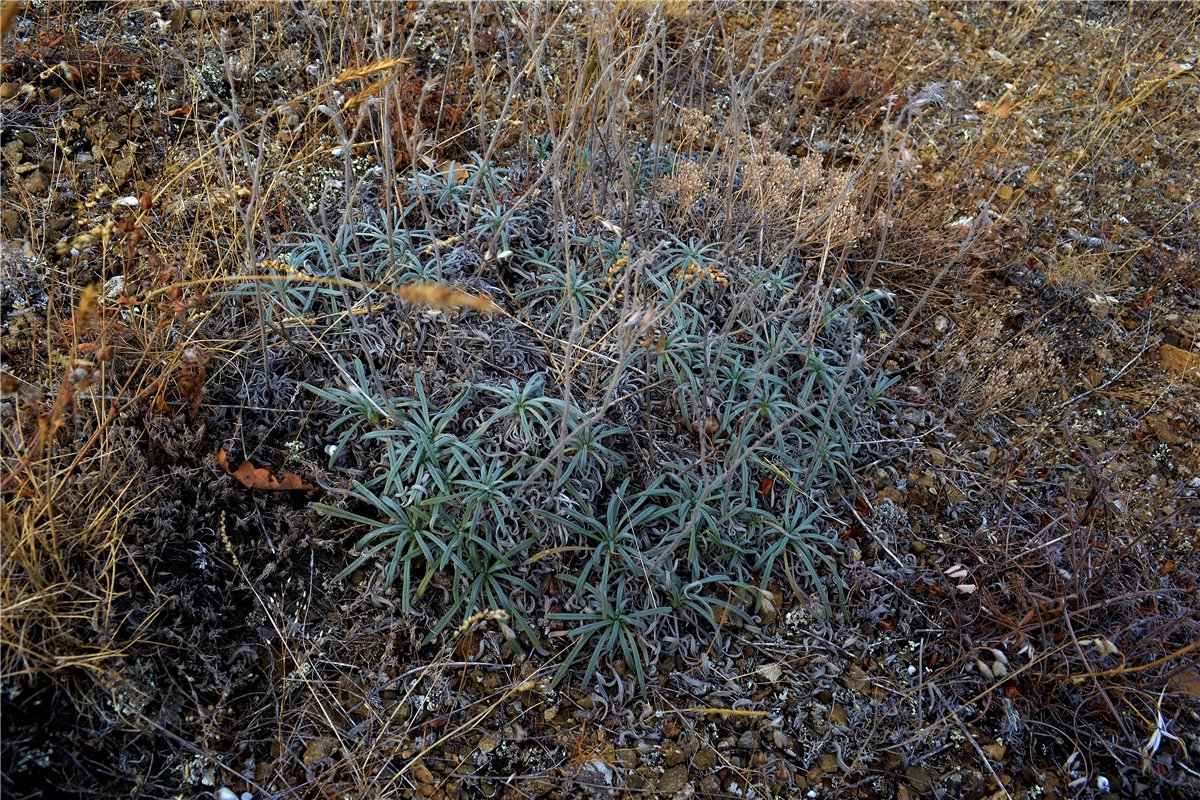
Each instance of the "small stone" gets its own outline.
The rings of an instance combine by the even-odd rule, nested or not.
[[[903,508],[904,504],[904,495],[896,487],[890,486],[885,486],[878,490],[875,500],[875,506],[887,500],[890,500],[899,507]]]
[[[1160,360],[1165,370],[1170,374],[1200,381],[1200,355],[1169,344],[1162,344],[1159,353]]]
[[[917,766],[911,766],[905,769],[905,776],[909,786],[919,794],[927,794],[932,792],[933,788],[933,776],[926,770]]]
[[[48,189],[49,183],[45,174],[40,170],[34,170],[25,180],[25,189],[32,194],[42,194]]]
[[[7,209],[0,213],[4,235],[8,238],[16,238],[21,234],[22,228],[22,221],[20,212],[14,209]]]
[[[761,665],[756,671],[759,676],[768,682],[773,683],[777,683],[782,676],[782,666],[776,663]]]
[[[318,761],[326,756],[327,752],[326,744],[323,739],[312,739],[307,744],[302,759],[305,766],[311,767]]]
[[[5,162],[14,167],[19,164],[23,160],[25,149],[24,143],[18,139],[14,139],[3,146],[2,152]]]
[[[132,173],[136,165],[134,159],[130,156],[126,156],[116,161],[111,168],[113,178],[118,183],[124,183]]]
[[[699,772],[706,772],[711,769],[716,765],[718,758],[717,751],[710,747],[707,747],[696,753],[692,760],[692,767]]]
[[[667,742],[663,744],[661,751],[664,764],[669,767],[677,766],[683,763],[685,759],[685,754],[682,748],[677,744],[673,742]]]
[[[15,96],[18,92],[20,88],[20,84],[15,82],[5,82],[0,84],[0,99],[8,99]]]
[[[1170,414],[1153,414],[1146,417],[1144,421],[1158,440],[1163,443],[1173,445],[1181,443],[1182,439],[1176,432],[1174,422]]]
[[[418,783],[431,784],[434,780],[434,776],[427,766],[424,764],[423,759],[417,759],[414,763],[411,772],[412,776]]]
[[[687,767],[680,765],[668,769],[659,779],[657,783],[658,792],[663,795],[672,795],[681,790],[687,783],[688,776]]]

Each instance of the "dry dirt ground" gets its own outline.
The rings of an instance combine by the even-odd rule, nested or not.
[[[3,797],[756,797],[1043,798],[1200,795],[1200,604],[1195,589],[1200,558],[1200,125],[1200,13],[1193,4],[577,4],[25,3],[2,44],[0,332],[3,336],[3,752]],[[660,366],[672,351],[671,300],[654,325],[634,325],[630,297],[662,298],[628,273],[677,248],[715,336],[750,348],[741,296],[792,303],[843,382],[821,397],[847,413],[845,460],[804,483],[830,563],[762,577],[644,626],[653,602],[635,596],[609,650],[571,633],[617,597],[578,600],[586,537],[569,538],[571,509],[652,484],[669,459],[722,450],[728,430],[679,377],[606,385],[602,330],[632,330],[620,355]],[[351,387],[355,362],[383,396],[427,391],[436,410],[487,428],[486,398],[544,372],[558,395],[603,400],[616,468],[580,466],[574,502],[544,473],[526,478],[519,504],[555,509],[535,546],[500,531],[491,550],[527,634],[485,594],[458,606],[456,580],[418,554],[400,570],[429,580],[411,595],[385,551],[342,578],[367,515],[362,487],[383,459],[367,425],[344,435],[329,389]],[[597,258],[547,291],[530,254],[560,238],[584,237]],[[414,235],[414,260],[437,271],[387,272],[364,242],[383,219]],[[492,462],[527,470],[537,413],[488,440]],[[789,503],[792,474],[748,471],[743,488],[764,515]],[[507,171],[494,197],[454,200],[491,167]],[[874,289],[872,318],[821,316]],[[423,278],[429,297],[378,290]],[[710,259],[685,249],[691,240],[723,243]],[[495,524],[528,522],[521,509],[501,509]],[[487,387],[455,404],[462,380]],[[756,296],[774,279],[800,288]],[[541,462],[563,470],[567,445]]]

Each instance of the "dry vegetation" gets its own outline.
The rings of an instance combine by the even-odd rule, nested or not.
[[[0,676],[3,796],[500,797],[1195,797],[1200,790],[1198,539],[1200,535],[1200,287],[1198,14],[1192,5],[620,3],[45,3],[20,7],[3,42],[0,520]]]

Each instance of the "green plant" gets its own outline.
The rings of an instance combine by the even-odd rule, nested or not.
[[[564,400],[545,396],[545,375],[536,372],[521,387],[516,380],[509,381],[508,386],[497,386],[479,385],[479,390],[497,397],[500,402],[480,428],[486,430],[499,421],[506,420],[510,423],[512,433],[518,436],[523,445],[530,446],[539,441],[547,441],[554,436],[558,420],[568,412]],[[576,424],[579,419],[579,411],[574,409],[568,425]]]
[[[322,503],[315,503],[314,508],[330,516],[365,526],[368,530],[355,543],[356,556],[334,579],[342,580],[379,555],[388,554],[383,577],[384,586],[392,586],[399,577],[401,584],[401,607],[406,613],[411,610],[413,598],[422,594],[438,572],[450,562],[453,553],[434,529],[432,515],[420,506],[404,506],[390,497],[372,492],[365,484],[355,482],[355,496],[374,510],[379,517],[374,518]],[[413,583],[418,572],[421,577]]]
[[[783,563],[782,575],[797,595],[803,596],[804,592],[795,579],[796,572],[802,574],[821,599],[827,610],[833,610],[825,585],[827,576],[837,576],[836,563],[832,554],[837,550],[837,542],[818,532],[817,522],[825,512],[821,507],[810,507],[798,492],[790,490],[785,494],[783,511],[779,515],[763,520],[763,535],[768,544],[761,552],[755,567],[761,572],[763,585],[767,584],[773,576],[777,563]],[[840,601],[844,602],[840,580],[833,580]]]
[[[582,612],[558,612],[549,614],[549,619],[572,623],[572,628],[560,633],[575,641],[554,676],[554,684],[559,684],[586,648],[591,648],[582,682],[586,688],[604,658],[610,659],[619,654],[627,666],[632,666],[640,688],[644,691],[646,686],[642,641],[649,635],[654,621],[672,611],[666,606],[638,608],[627,592],[626,581],[618,581],[614,591],[603,590],[589,585],[583,585],[583,591],[588,597],[590,606]]]
[[[585,319],[592,314],[605,294],[601,278],[588,274],[583,264],[575,258],[563,255],[556,245],[545,251],[526,249],[518,252],[518,258],[527,268],[531,268],[538,277],[536,285],[517,293],[517,299],[524,304],[534,305],[543,298],[548,298],[552,304],[546,316],[547,326],[553,326],[565,319]]]
[[[626,435],[630,432],[626,427],[615,426],[611,427],[598,424],[584,424],[574,430],[563,451],[567,460],[565,465],[558,474],[556,486],[564,486],[575,476],[581,475],[590,466],[594,465],[601,469],[610,468],[625,465],[626,461],[624,457],[607,446],[604,440],[614,437]]]
[[[327,426],[326,433],[331,434],[338,430],[342,431],[337,443],[328,455],[330,467],[348,444],[367,431],[372,430],[390,418],[394,411],[386,407],[386,401],[375,397],[371,391],[362,361],[356,358],[352,363],[353,375],[343,364],[338,367],[347,388],[326,387],[322,388],[303,383],[302,387],[334,406],[343,408],[343,412]]]
[[[573,493],[575,503],[564,508],[561,513],[539,510],[542,516],[560,525],[580,541],[590,543],[590,553],[576,574],[560,574],[558,577],[574,587],[577,594],[584,592],[589,585],[589,580],[595,572],[595,585],[602,591],[606,591],[617,571],[635,576],[644,570],[642,543],[638,535],[640,529],[657,521],[668,513],[666,509],[651,502],[653,494],[640,492],[631,498],[626,497],[631,480],[627,479],[610,495],[603,518],[593,514],[589,504],[577,493]]]
[[[669,609],[676,624],[712,626],[714,632],[749,621],[745,606],[761,584],[780,579],[799,592],[805,585],[831,604],[827,583],[839,586],[833,542],[820,532],[824,506],[811,498],[851,474],[854,426],[864,400],[878,402],[889,384],[870,387],[847,343],[853,342],[858,318],[876,327],[887,322],[876,308],[883,296],[848,294],[846,288],[814,298],[797,296],[807,281],[803,271],[758,272],[741,298],[721,290],[738,269],[725,262],[730,244],[668,235],[663,257],[636,262],[627,239],[573,231],[565,241],[518,248],[510,263],[517,277],[513,295],[527,317],[590,354],[599,352],[620,321],[609,283],[619,261],[624,288],[634,288],[653,319],[605,367],[599,381],[571,382],[572,394],[551,394],[544,370],[519,379],[472,375],[464,385],[436,387],[436,403],[419,373],[406,397],[382,398],[369,385],[370,370],[357,361],[341,369],[346,387],[311,389],[322,402],[341,409],[328,426],[342,452],[353,440],[375,446],[370,476],[355,485],[354,499],[371,511],[339,510],[340,517],[368,527],[344,576],[376,558],[383,560],[383,584],[398,583],[408,609],[437,576],[448,597],[425,641],[443,633],[454,619],[491,607],[507,610],[522,640],[537,643],[537,632],[519,613],[544,580],[557,579],[583,607],[551,617],[579,626],[558,634],[573,639],[556,681],[588,650],[585,683],[604,660],[622,656],[645,684],[638,641]],[[388,263],[391,274],[434,280],[436,241],[460,233],[480,247],[504,246],[527,217],[512,210],[505,175],[476,161],[410,183],[410,203],[426,209],[427,230],[360,228],[361,260],[373,270]],[[694,451],[667,462],[651,477],[618,469],[629,466],[624,449],[639,433],[614,417],[625,405],[630,380],[655,382],[675,400],[671,412],[652,411],[655,424],[671,428],[677,414],[694,437]]]
[[[483,536],[470,532],[486,530],[464,521],[460,530],[464,533],[450,544],[451,562],[455,569],[451,590],[451,601],[446,612],[431,628],[422,643],[429,643],[442,633],[456,617],[466,618],[483,609],[503,609],[520,632],[536,646],[539,641],[538,635],[519,610],[511,595],[512,590],[520,590],[530,597],[537,595],[536,587],[513,572],[521,565],[520,557],[534,545],[534,539],[528,538],[502,553]],[[519,641],[510,636],[509,645],[517,652],[524,652]]]
[[[447,405],[435,409],[426,393],[422,376],[416,374],[413,386],[416,397],[406,402],[398,409],[396,424],[392,427],[370,431],[362,436],[364,441],[381,440],[386,448],[385,469],[368,483],[374,486],[381,486],[384,493],[394,495],[405,494],[412,503],[433,493],[448,494],[456,477],[470,474],[479,459],[475,439],[477,431],[465,441],[449,430],[459,412],[466,404],[471,392],[465,391]]]

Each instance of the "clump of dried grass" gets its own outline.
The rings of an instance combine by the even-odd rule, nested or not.
[[[143,499],[136,459],[118,451],[103,435],[109,422],[161,391],[172,371],[166,368],[155,380],[136,378],[106,399],[102,393],[116,385],[110,373],[117,346],[123,346],[113,323],[114,309],[103,307],[98,288],[93,284],[83,289],[69,318],[49,324],[66,334],[56,341],[63,349],[42,354],[44,359],[23,367],[57,375],[52,392],[39,392],[28,376],[8,376],[3,416],[6,420],[0,458],[0,680],[12,689],[33,684],[40,675],[83,668],[100,674],[138,638],[113,616],[125,537],[134,510]]]
[[[763,230],[769,239],[789,241],[792,247],[828,245],[836,249],[852,243],[863,231],[860,212],[862,197],[851,171],[826,165],[821,157],[811,153],[797,158],[780,151],[781,134],[767,122],[759,126],[757,135],[738,133],[731,137],[713,127],[712,117],[695,109],[686,109],[681,115],[680,140],[691,146],[712,141],[712,149],[704,159],[679,161],[671,174],[659,181],[659,196],[677,210],[680,230],[709,229],[714,238],[720,238],[718,225],[732,219],[739,231]]]
[[[954,358],[965,379],[958,400],[974,413],[995,411],[1035,402],[1040,393],[1058,388],[1064,366],[1042,339],[1033,333],[1008,331],[1003,316],[990,314],[977,325],[955,339]]]

